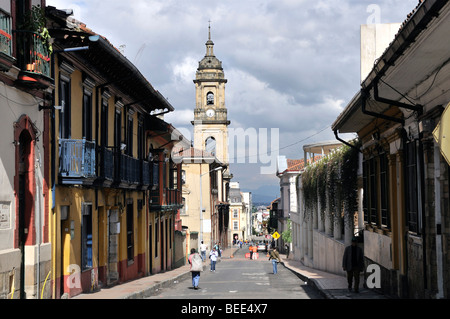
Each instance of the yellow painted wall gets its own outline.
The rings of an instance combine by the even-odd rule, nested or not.
[[[98,217],[98,212],[95,208],[95,195],[94,190],[89,189],[62,187],[57,187],[56,194],[57,201],[56,208],[57,214],[61,219],[61,206],[65,205],[69,205],[69,214],[66,221],[61,221],[61,235],[64,239],[64,274],[68,276],[67,267],[71,264],[76,264],[81,265],[81,223],[82,219],[81,212],[83,203],[87,203],[92,204],[92,210],[93,260],[93,268],[98,267],[97,253],[98,241]],[[71,236],[71,222],[73,222],[74,230],[72,238]]]
[[[83,203],[87,202],[92,203],[93,268],[108,266],[108,209],[119,209],[120,229],[118,251],[118,262],[127,261],[127,233],[126,200],[131,199],[133,204],[134,263],[138,263],[138,255],[145,255],[145,275],[150,271],[148,260],[149,248],[148,227],[149,223],[153,224],[152,243],[152,269],[154,273],[160,270],[161,261],[160,222],[156,225],[155,212],[148,213],[147,205],[148,197],[144,196],[142,191],[110,188],[100,189],[96,193],[94,189],[81,186],[74,186],[60,185],[56,175],[55,202],[54,210],[50,212],[51,216],[50,234],[52,243],[52,265],[53,295],[59,298],[59,294],[54,283],[59,281],[62,275],[71,275],[69,265],[77,265],[81,267],[82,258],[81,253],[81,224],[82,220],[81,209]],[[71,139],[82,139],[83,94],[84,90],[82,71],[74,70],[70,77],[71,115]],[[92,91],[92,139],[101,139],[101,119],[96,120],[96,103],[99,102],[98,109],[100,116],[102,99],[96,97],[97,91],[94,87]],[[111,90],[112,96],[107,100],[108,106],[108,146],[114,146],[116,98]],[[133,119],[133,156],[138,157],[138,111],[131,115]],[[126,123],[129,113],[125,106],[121,111],[121,141],[126,143],[125,134]],[[57,105],[59,100],[59,64],[56,60],[55,81],[55,100]],[[67,220],[61,221],[61,205],[69,205],[69,213]],[[59,111],[56,111],[55,122],[57,140],[59,135]],[[58,171],[59,163],[58,141],[55,140],[56,150],[55,167]],[[166,141],[152,141],[155,149]],[[165,249],[167,256],[172,257],[173,244],[171,249]],[[138,212],[138,199],[143,201],[143,208]],[[162,219],[173,222],[174,217],[168,217],[167,213]],[[166,185],[168,185],[169,173],[169,166],[167,164]],[[158,239],[155,241],[155,230],[158,225]],[[49,194],[50,208],[52,204],[52,194]],[[205,181],[205,194],[209,193],[207,185]],[[209,207],[205,196],[204,207]],[[170,247],[170,243],[165,242],[163,247]],[[74,228],[71,236],[71,221]],[[158,246],[158,257],[154,256]],[[170,239],[174,240],[173,236],[166,236]],[[205,165],[205,172],[209,166]]]
[[[204,174],[210,170],[209,164],[195,164],[191,163],[189,164],[183,164],[183,169],[186,173],[186,182],[183,186],[183,197],[185,198],[186,208],[186,215],[181,216],[183,226],[187,226],[191,232],[194,231],[199,233],[199,241],[200,239],[200,174]],[[203,213],[203,219],[211,219],[211,205],[210,196],[211,192],[210,187],[210,179],[209,174],[202,175],[202,205],[205,210]],[[203,239],[204,243],[211,247],[210,237],[211,233],[203,232]],[[190,247],[193,248],[198,249],[198,247]]]

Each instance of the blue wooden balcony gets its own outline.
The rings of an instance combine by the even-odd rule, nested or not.
[[[95,142],[87,141],[84,139],[81,140],[77,139],[59,139],[59,156],[60,160],[59,171],[60,182],[64,184],[92,184],[92,183],[96,177],[95,160]]]

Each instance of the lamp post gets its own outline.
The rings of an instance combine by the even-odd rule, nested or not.
[[[210,172],[222,170],[224,168],[222,167],[218,167],[214,169],[202,174],[200,174],[200,242],[203,241],[203,211],[202,194],[202,176],[203,176],[210,173]]]

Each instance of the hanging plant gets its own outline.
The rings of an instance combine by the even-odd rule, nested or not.
[[[20,30],[25,30],[35,32],[41,36],[43,44],[44,44],[48,51],[49,55],[52,53],[51,37],[46,26],[45,9],[38,5],[33,5],[29,11],[25,14],[23,22],[19,27]]]
[[[353,212],[357,211],[358,207],[358,180],[359,152],[355,149],[347,146],[343,154],[341,168],[341,186],[342,196],[345,200],[344,204],[346,204],[345,211],[351,214]],[[360,143],[356,143],[357,146],[359,149]],[[351,222],[351,219],[346,219],[350,222]]]
[[[358,151],[351,147],[344,145],[333,153],[328,155],[312,165],[308,165],[302,176],[305,215],[305,219],[311,217],[318,202],[321,208],[320,213],[323,220],[327,206],[330,215],[329,218],[335,222],[344,217],[343,211],[351,214],[357,210],[358,201],[357,190],[357,175],[359,156]],[[353,141],[358,149],[360,145],[360,141]],[[334,228],[334,223],[331,223],[331,227]]]

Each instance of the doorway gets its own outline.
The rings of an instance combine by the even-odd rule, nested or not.
[[[107,232],[108,233],[107,260],[107,285],[111,285],[117,282],[119,278],[118,265],[118,245],[120,229],[119,214],[119,209],[113,209],[108,211]]]
[[[25,253],[25,246],[33,244],[33,223],[31,223],[33,206],[34,202],[31,192],[34,189],[32,171],[34,167],[32,152],[32,137],[28,131],[24,130],[20,135],[19,140],[18,167],[18,235],[18,245],[21,254],[20,269],[20,298],[25,300],[26,296],[25,288],[26,276],[25,268],[26,266]]]

